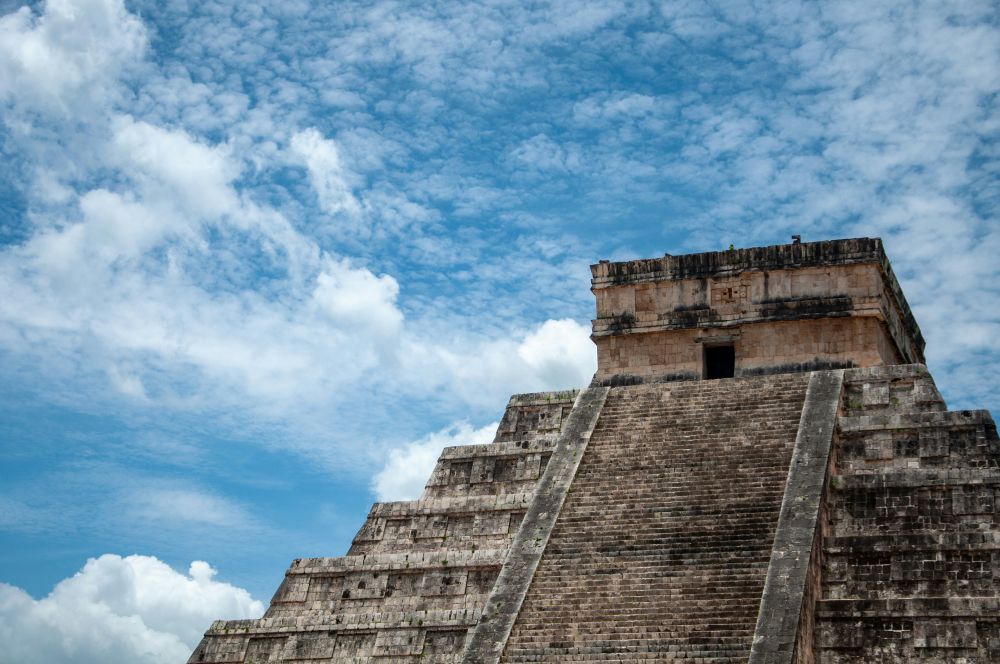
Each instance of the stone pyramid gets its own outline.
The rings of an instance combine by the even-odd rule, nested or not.
[[[513,396],[492,444],[446,448],[419,500],[375,504],[345,557],[294,560],[263,619],[214,622],[189,662],[406,663],[582,662],[789,663],[1000,662],[1000,441],[988,411],[948,411],[923,363],[923,340],[878,239],[863,238],[686,255],[591,266],[598,313],[592,329],[600,366],[590,387],[577,391]]]

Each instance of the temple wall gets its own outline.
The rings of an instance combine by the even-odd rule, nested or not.
[[[884,323],[874,317],[840,317],[811,320],[764,322],[714,330],[690,329],[595,338],[599,368],[594,381],[599,384],[701,379],[703,370],[703,348],[705,344],[732,343],[736,356],[736,377],[829,368],[862,367],[898,364],[901,360]]]
[[[630,315],[635,317],[635,328],[651,324],[683,324],[690,314],[709,308],[713,310],[719,323],[734,320],[746,320],[769,317],[776,302],[823,298],[880,298],[883,290],[883,280],[877,263],[765,271],[745,271],[734,275],[670,280],[618,285],[595,290],[598,320]]]

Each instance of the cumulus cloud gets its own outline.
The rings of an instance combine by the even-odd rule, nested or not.
[[[437,432],[432,433],[420,439],[389,451],[387,463],[375,474],[371,486],[379,501],[415,500],[419,497],[436,464],[442,450],[447,446],[482,444],[492,441],[499,423],[495,422],[476,429],[467,422],[459,422]]]
[[[368,270],[352,268],[348,261],[331,261],[316,278],[316,285],[312,297],[317,306],[339,326],[346,329],[367,330],[381,337],[391,336],[398,333],[404,317],[395,304],[399,289],[397,281],[390,275],[377,276]]]
[[[590,378],[596,370],[596,354],[594,345],[590,339],[590,328],[570,319],[547,320],[525,337],[518,347],[517,352],[519,356],[544,385],[556,388],[560,386],[583,386],[589,383]]]
[[[111,161],[138,184],[147,196],[169,198],[183,213],[201,218],[212,218],[233,212],[237,205],[237,197],[229,184],[239,175],[241,165],[231,158],[224,146],[206,144],[181,129],[168,129],[126,116],[116,116],[112,122],[113,136],[109,147]]]
[[[0,97],[13,96],[18,104],[61,113],[77,112],[80,99],[96,102],[111,90],[118,74],[125,65],[138,59],[145,51],[147,44],[146,30],[138,18],[127,11],[122,0],[47,0],[40,15],[27,6],[0,18]]]
[[[106,554],[88,561],[79,573],[60,582],[47,597],[36,600],[20,589],[6,584],[0,584],[0,642],[4,643],[4,660],[23,664],[174,664],[185,661],[213,619],[259,617],[265,607],[245,590],[213,579],[217,572],[204,561],[194,561],[185,576],[154,557],[135,555],[124,557]]]
[[[526,330],[521,330],[507,339],[457,341],[451,344],[416,343],[401,357],[407,380],[430,382],[436,388],[443,386],[467,404],[479,406],[501,403],[510,393],[578,388],[588,384],[596,370],[596,350],[589,338],[590,328],[570,319],[550,320]]]

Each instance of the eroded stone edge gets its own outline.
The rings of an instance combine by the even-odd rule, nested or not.
[[[814,549],[818,530],[821,505],[826,483],[837,413],[843,386],[844,370],[813,372],[809,380],[778,522],[748,664],[791,664],[796,650],[796,640],[803,615],[811,566],[816,564]]]
[[[608,387],[592,387],[581,391],[561,433],[548,465],[511,546],[509,554],[463,656],[462,661],[469,664],[496,664],[499,660],[528,590],[548,540],[574,478],[609,392]]]

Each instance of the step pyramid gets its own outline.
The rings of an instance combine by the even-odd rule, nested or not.
[[[224,663],[624,662],[643,661],[725,664],[953,662],[975,664],[1000,661],[1000,438],[987,411],[948,411],[923,361],[923,340],[878,239],[862,238],[592,265],[599,314],[593,325],[600,366],[591,386],[578,390],[512,396],[492,444],[446,448],[419,500],[375,504],[345,557],[295,560],[261,619],[215,622],[188,661]]]

